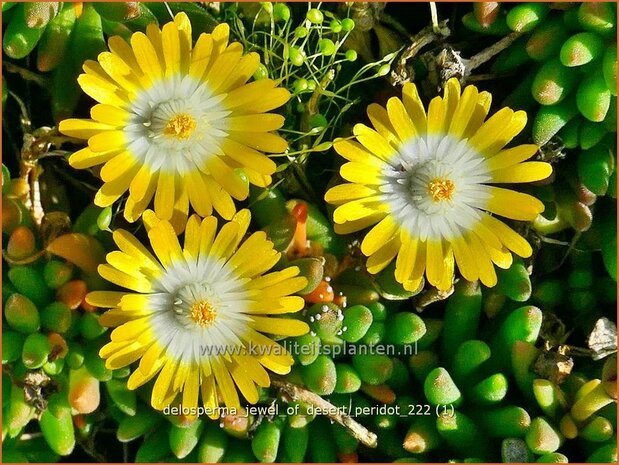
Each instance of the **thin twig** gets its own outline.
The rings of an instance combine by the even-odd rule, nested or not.
[[[466,64],[465,77],[467,77],[472,71],[492,58],[499,53],[507,48],[523,34],[520,32],[513,32],[470,58]]]
[[[444,291],[439,290],[433,287],[428,288],[428,289],[417,296],[415,300],[415,309],[417,312],[421,312],[429,305],[433,303],[447,299],[454,291],[453,284],[448,290]]]
[[[407,62],[418,54],[424,47],[433,42],[444,39],[449,36],[451,32],[447,26],[447,19],[435,25],[427,26],[414,36],[410,38],[410,43],[403,51],[397,60],[394,68],[391,74],[391,80],[394,85],[399,84],[401,85],[413,79],[415,76],[410,76],[406,66]]]
[[[43,433],[41,432],[33,432],[31,433],[23,433],[19,438],[20,441],[26,441],[38,438],[43,436]]]
[[[435,33],[439,33],[440,29],[439,28],[438,17],[438,13],[437,9],[436,2],[429,2],[431,15],[431,20],[433,29]]]
[[[25,68],[19,66],[7,61],[4,61],[3,64],[6,69],[8,73],[16,73],[20,75],[24,80],[34,82],[41,87],[45,89],[49,89],[50,85],[50,80],[44,77]]]
[[[284,391],[292,400],[305,402],[327,412],[335,412],[327,416],[347,429],[352,436],[368,447],[373,448],[377,448],[377,436],[362,425],[333,405],[316,394],[299,386],[286,381],[280,378],[272,378],[272,385]]]

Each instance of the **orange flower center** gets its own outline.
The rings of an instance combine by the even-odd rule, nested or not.
[[[169,120],[164,129],[164,133],[165,135],[179,139],[186,139],[191,136],[196,126],[196,120],[191,116],[185,113],[179,113]]]
[[[438,178],[431,181],[428,185],[428,189],[433,201],[436,202],[447,200],[451,200],[455,187],[454,183],[448,179],[444,179]]]
[[[191,319],[199,325],[203,327],[207,327],[213,324],[216,318],[217,314],[217,310],[213,308],[210,302],[205,300],[201,300],[194,303],[191,308]]]

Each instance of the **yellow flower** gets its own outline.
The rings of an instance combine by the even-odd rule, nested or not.
[[[280,374],[288,373],[293,363],[291,355],[281,346],[263,333],[281,336],[299,336],[310,329],[304,321],[279,316],[301,310],[305,304],[301,297],[289,295],[302,289],[308,283],[296,266],[268,273],[281,257],[261,230],[244,239],[250,220],[249,210],[241,210],[218,230],[216,217],[210,216],[202,220],[196,215],[191,216],[186,225],[183,249],[169,221],[159,219],[149,210],[143,214],[154,256],[131,234],[123,230],[114,230],[113,237],[120,250],[109,253],[105,264],[99,266],[99,275],[130,292],[94,291],[86,299],[93,305],[111,309],[100,317],[101,324],[114,327],[110,342],[101,349],[100,354],[109,369],[118,369],[140,360],[127,382],[129,389],[135,389],[156,377],[152,391],[152,406],[160,410],[171,404],[180,392],[183,408],[197,408],[199,392],[209,415],[216,417],[220,397],[228,408],[240,408],[238,390],[249,403],[256,403],[259,396],[256,386],[269,387],[270,379],[265,368]]]
[[[91,120],[69,119],[61,122],[59,128],[63,134],[88,140],[88,147],[73,154],[68,161],[74,168],[87,168],[103,164],[100,175],[104,183],[94,198],[98,206],[109,206],[128,190],[129,196],[123,213],[128,222],[136,221],[154,198],[154,210],[159,218],[171,221],[178,233],[187,220],[189,205],[201,216],[209,216],[214,208],[223,218],[230,219],[236,210],[233,199],[244,200],[248,194],[248,181],[262,187],[269,185],[277,165],[262,152],[278,153],[287,150],[286,140],[271,132],[283,126],[283,116],[266,112],[282,105],[290,98],[290,93],[268,78],[246,84],[260,64],[257,53],[243,54],[242,44],[235,42],[228,44],[229,26],[221,23],[209,34],[202,33],[192,48],[191,23],[183,12],[160,30],[154,25],[148,25],[146,33],[138,32],[132,35],[130,45],[117,35],[109,40],[110,52],[102,52],[96,61],[87,61],[78,80],[83,90],[99,103],[91,109]]]
[[[339,185],[326,192],[325,200],[338,206],[333,215],[336,231],[343,234],[354,232],[375,225],[363,239],[361,250],[368,257],[367,268],[370,273],[379,273],[395,258],[395,278],[409,290],[417,289],[425,273],[428,282],[443,291],[452,285],[455,263],[464,278],[470,281],[479,280],[487,286],[495,286],[497,279],[493,263],[502,268],[508,268],[512,262],[511,252],[523,257],[531,256],[532,251],[528,242],[493,215],[524,221],[532,220],[544,209],[543,204],[534,197],[490,184],[519,183],[540,180],[550,176],[552,169],[548,163],[534,161],[524,162],[536,153],[537,145],[526,145],[504,148],[526,125],[526,113],[504,108],[485,121],[491,102],[490,94],[468,85],[461,94],[459,81],[452,79],[447,82],[444,97],[436,97],[430,103],[427,116],[414,84],[404,85],[402,99],[390,98],[386,109],[374,103],[367,108],[368,115],[375,129],[357,123],[353,131],[358,142],[340,139],[333,144],[337,152],[349,161],[341,167],[341,176],[350,183]]]

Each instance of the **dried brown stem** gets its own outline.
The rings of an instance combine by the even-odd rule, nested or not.
[[[280,378],[272,378],[272,385],[286,393],[292,400],[305,402],[314,406],[324,411],[337,412],[327,416],[331,419],[346,428],[352,436],[368,447],[373,448],[377,447],[377,436],[351,417],[343,413],[332,404],[314,393],[306,389]]]
[[[523,34],[519,32],[513,32],[470,58],[466,65],[465,78],[475,69],[483,64],[508,47]]]

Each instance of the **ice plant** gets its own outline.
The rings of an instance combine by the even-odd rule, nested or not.
[[[504,148],[526,125],[526,113],[503,108],[485,121],[491,102],[490,94],[468,85],[462,93],[457,79],[449,79],[443,98],[437,96],[430,103],[427,115],[414,84],[404,85],[402,100],[395,97],[388,101],[386,109],[376,104],[369,105],[367,112],[374,129],[359,123],[352,129],[357,141],[340,139],[334,143],[335,150],[349,161],[340,168],[341,177],[350,182],[331,188],[324,199],[338,206],[332,215],[338,233],[349,233],[373,226],[362,241],[361,250],[368,257],[367,266],[370,273],[378,273],[396,258],[395,277],[408,290],[417,289],[425,273],[428,282],[441,290],[452,286],[455,264],[465,279],[472,281],[479,279],[487,286],[495,286],[497,279],[493,263],[502,268],[508,268],[512,262],[511,252],[523,257],[531,256],[532,250],[528,242],[494,215],[516,220],[532,221],[544,208],[542,203],[532,196],[492,184],[520,183],[540,180],[549,176],[552,170],[548,162],[526,161],[536,153],[538,146],[530,144]]]
[[[100,175],[104,183],[95,196],[95,204],[107,207],[129,190],[124,217],[132,222],[138,219],[154,197],[154,210],[159,218],[171,221],[178,233],[187,220],[189,203],[200,216],[211,215],[213,208],[227,220],[236,213],[233,199],[244,200],[248,194],[248,181],[262,187],[269,184],[277,165],[262,152],[283,152],[287,147],[286,140],[271,132],[283,126],[283,116],[266,112],[284,104],[291,97],[287,90],[276,87],[274,80],[264,79],[247,83],[260,64],[257,53],[244,54],[241,43],[228,43],[229,25],[220,23],[211,34],[202,33],[192,47],[191,23],[185,13],[180,13],[160,30],[154,25],[149,25],[145,33],[134,32],[129,43],[117,36],[109,38],[109,52],[100,53],[97,61],[87,61],[78,81],[84,91],[98,102],[91,110],[91,119],[69,119],[62,121],[59,128],[64,134],[88,140],[88,147],[74,153],[68,161],[74,168],[87,168],[103,164]]]
[[[152,391],[152,406],[161,410],[173,401],[180,392],[183,408],[191,409],[198,406],[199,391],[208,413],[216,417],[220,395],[226,407],[240,407],[237,389],[249,403],[256,403],[259,396],[256,386],[269,387],[270,379],[265,368],[280,374],[288,373],[293,362],[291,355],[281,346],[263,333],[281,336],[299,336],[309,331],[306,323],[296,319],[284,318],[283,314],[298,312],[305,304],[301,297],[290,295],[306,286],[306,278],[298,276],[299,269],[293,266],[267,274],[281,257],[261,230],[244,239],[250,220],[249,210],[241,210],[218,230],[218,220],[212,216],[201,219],[196,215],[191,216],[186,225],[183,249],[169,221],[157,219],[151,210],[144,214],[154,256],[131,234],[123,230],[114,230],[113,237],[120,250],[107,254],[107,263],[99,266],[101,276],[129,291],[96,291],[89,294],[86,300],[93,305],[110,308],[101,318],[101,324],[116,327],[111,334],[111,341],[101,349],[100,356],[106,359],[106,366],[112,370],[140,361],[128,380],[127,386],[132,390],[156,377]]]

